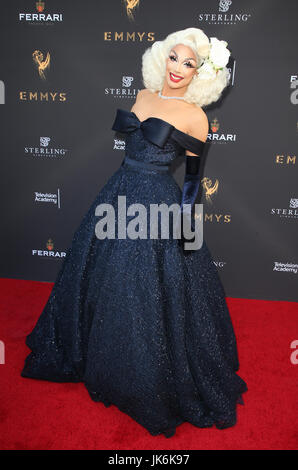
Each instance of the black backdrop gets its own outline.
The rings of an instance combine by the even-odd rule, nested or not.
[[[209,149],[202,176],[201,201],[204,205],[204,234],[228,296],[280,300],[298,300],[297,279],[298,260],[297,241],[298,197],[296,147],[298,127],[297,116],[297,23],[298,7],[296,1],[253,0],[225,1],[203,0],[140,0],[131,11],[126,8],[132,1],[65,0],[40,2],[15,0],[1,3],[0,95],[1,179],[1,277],[54,281],[74,231],[98,192],[122,162],[124,155],[123,141],[117,139],[111,128],[117,107],[131,110],[137,90],[144,88],[141,73],[141,57],[147,47],[171,32],[189,27],[200,27],[208,36],[226,40],[232,53],[228,66],[231,72],[232,82],[221,100],[205,109],[212,129],[208,138]],[[184,169],[182,164],[175,169],[174,176],[182,186]],[[209,201],[205,198],[207,184],[219,186]],[[49,53],[50,63],[40,75],[33,58],[38,54],[37,60],[46,66]]]

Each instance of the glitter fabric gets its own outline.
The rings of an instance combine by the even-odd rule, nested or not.
[[[205,241],[200,249],[185,254],[178,241],[171,236],[167,239],[150,239],[149,228],[142,230],[149,238],[98,239],[94,229],[100,218],[94,214],[99,203],[112,203],[117,217],[118,196],[126,196],[126,205],[141,203],[149,210],[151,203],[181,204],[182,191],[169,170],[157,168],[168,165],[187,148],[194,153],[202,151],[202,142],[178,130],[168,123],[158,118],[149,118],[142,123],[133,112],[118,109],[113,129],[124,133],[126,141],[126,156],[118,170],[112,175],[97,196],[75,232],[49,298],[32,332],[27,336],[26,343],[31,350],[21,373],[23,377],[60,382],[83,382],[93,400],[108,405],[113,404],[144,427],[153,435],[164,434],[171,438],[180,423],[187,421],[198,427],[210,427],[214,424],[219,430],[236,424],[236,405],[243,402],[241,394],[247,390],[246,384],[236,373],[239,367],[236,340],[225,298],[225,292]],[[135,166],[132,160],[145,163]],[[127,216],[126,226],[131,217]],[[116,216],[116,235],[118,225]]]

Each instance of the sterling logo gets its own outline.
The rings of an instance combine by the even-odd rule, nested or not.
[[[250,13],[227,13],[229,9],[232,4],[232,0],[220,0],[218,4],[218,13],[198,13],[198,22],[205,22],[209,24],[216,25],[223,25],[221,24],[229,25],[233,25],[237,24],[241,22],[246,22],[250,19],[251,15]]]
[[[40,78],[44,80],[46,79],[44,72],[46,69],[50,67],[50,55],[48,51],[45,60],[43,60],[43,55],[41,51],[37,50],[35,50],[32,55],[33,59],[33,61],[37,67]]]
[[[45,7],[45,2],[41,1],[36,1],[38,2],[35,2],[36,9],[39,13],[19,13],[19,20],[20,22],[24,22],[28,24],[42,24],[44,23],[48,25],[53,24],[57,22],[62,22],[63,18],[62,14],[56,14],[58,13],[52,14],[47,14],[41,13],[44,11]]]
[[[135,79],[131,76],[122,76],[122,88],[105,88],[105,95],[111,95],[115,98],[129,98],[127,99],[135,98],[139,90],[138,88],[130,88],[132,83]]]
[[[290,218],[294,219],[298,218],[298,198],[291,198],[289,202],[289,208],[272,208],[271,211],[271,215],[277,215],[282,218]]]
[[[40,145],[44,147],[47,147],[51,139],[48,137],[40,137]]]
[[[66,252],[64,252],[54,251],[54,245],[53,241],[50,237],[47,241],[46,246],[47,250],[39,250],[33,249],[32,252],[32,256],[45,257],[43,258],[58,259],[65,258],[66,254]]]
[[[49,137],[40,137],[40,147],[26,147],[24,148],[24,152],[26,156],[37,157],[56,158],[65,156],[68,151],[68,149],[62,148],[48,147],[51,140],[51,138]]]
[[[133,77],[129,76],[123,76],[122,79],[122,86],[126,87],[130,87],[133,80],[134,80]]]

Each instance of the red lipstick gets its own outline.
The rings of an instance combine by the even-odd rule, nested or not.
[[[182,80],[184,78],[182,77],[181,77],[172,73],[171,71],[169,74],[170,78],[170,80],[176,83]]]

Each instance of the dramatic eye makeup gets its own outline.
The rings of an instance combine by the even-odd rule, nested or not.
[[[190,68],[195,68],[195,60],[192,58],[186,58],[185,61],[188,60],[188,62],[186,62],[187,67]],[[172,62],[177,61],[178,56],[177,55],[175,52],[176,51],[174,51],[170,53],[169,58]],[[189,61],[193,61],[193,63],[191,62]]]

